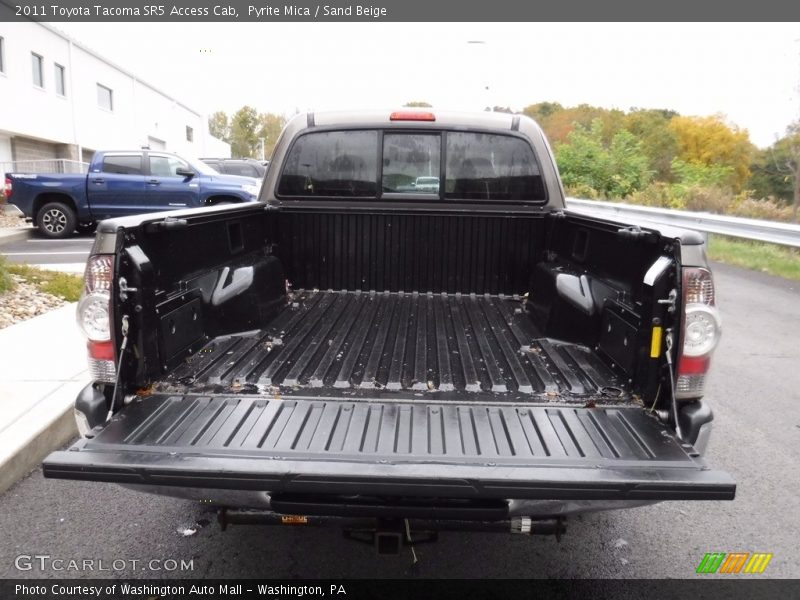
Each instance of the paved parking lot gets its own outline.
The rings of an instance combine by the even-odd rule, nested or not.
[[[236,526],[223,533],[205,508],[189,502],[139,494],[111,485],[45,480],[38,470],[0,498],[0,577],[72,576],[231,577],[313,578],[438,577],[524,578],[533,577],[696,577],[695,570],[706,552],[771,552],[775,556],[763,576],[800,578],[797,523],[800,510],[800,400],[800,320],[797,315],[800,284],[724,266],[715,267],[724,331],[710,384],[716,416],[709,458],[714,465],[729,471],[738,482],[737,499],[731,503],[675,502],[625,511],[593,514],[571,519],[564,540],[505,535],[443,534],[438,544],[419,548],[416,567],[407,552],[399,557],[379,557],[367,546],[345,541],[337,531]],[[46,554],[52,557],[127,561],[120,573],[18,571],[13,563],[18,555]],[[155,559],[191,560],[191,572],[143,572],[142,563]]]
[[[27,239],[10,242],[0,247],[0,252],[12,263],[25,263],[38,266],[47,269],[60,270],[77,273],[82,273],[94,239],[94,234],[77,235],[63,240],[51,240],[39,237],[35,232]]]

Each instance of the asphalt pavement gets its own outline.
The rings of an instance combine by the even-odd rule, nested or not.
[[[9,242],[2,245],[0,251],[10,263],[28,264],[38,266],[45,269],[59,270],[77,273],[82,273],[94,240],[94,234],[75,234],[71,237],[61,240],[53,240],[44,238],[33,232],[28,238]]]
[[[0,497],[0,577],[198,577],[343,578],[434,577],[459,578],[605,577],[672,578],[699,577],[694,572],[706,552],[770,552],[774,557],[761,577],[800,578],[800,553],[797,536],[800,507],[800,322],[800,284],[721,265],[714,266],[724,331],[708,386],[717,418],[707,459],[715,466],[729,471],[738,482],[737,499],[731,502],[673,502],[628,510],[584,515],[567,521],[568,531],[560,543],[551,537],[531,538],[501,534],[442,534],[439,543],[417,549],[419,562],[413,566],[408,551],[398,557],[378,557],[371,547],[344,540],[336,530],[312,530],[297,526],[274,527],[234,526],[222,533],[207,508],[192,502],[140,494],[109,484],[46,480],[39,469]],[[93,569],[53,571],[53,559],[93,560]],[[180,571],[181,560],[192,568]],[[98,571],[101,559],[108,571]],[[46,555],[48,559],[25,558]]]

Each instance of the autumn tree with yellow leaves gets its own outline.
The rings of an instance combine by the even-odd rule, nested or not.
[[[730,174],[725,182],[736,192],[743,191],[751,175],[750,167],[756,148],[750,141],[748,131],[726,123],[721,114],[706,117],[674,116],[669,124],[676,137],[678,146],[677,159],[690,165],[712,168],[728,168]]]

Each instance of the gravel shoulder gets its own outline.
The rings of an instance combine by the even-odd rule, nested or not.
[[[10,228],[23,227],[27,225],[27,223],[24,218],[21,218],[17,216],[4,215],[0,209],[0,228]],[[0,208],[2,208],[1,204]]]
[[[43,292],[20,276],[11,275],[16,284],[14,289],[0,295],[0,329],[10,326],[45,313],[68,303],[65,299]]]
[[[11,273],[10,277],[14,283],[13,289],[0,293],[0,329],[10,326],[45,313],[69,303],[65,299],[43,291],[32,281],[27,277]],[[4,214],[0,203],[0,229],[15,229],[27,226],[25,219],[19,217]],[[0,264],[0,269],[4,268]]]

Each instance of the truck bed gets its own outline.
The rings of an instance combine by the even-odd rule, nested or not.
[[[595,352],[587,348],[540,337],[528,315],[523,297],[341,292],[300,292],[293,294],[264,329],[214,338],[153,388],[140,391],[110,423],[66,451],[50,454],[43,466],[45,477],[121,483],[146,491],[195,488],[208,503],[231,502],[216,490],[246,490],[267,495],[291,514],[308,513],[298,506],[309,499],[325,515],[348,511],[354,496],[381,504],[398,497],[405,512],[409,498],[429,511],[433,499],[457,500],[732,500],[736,486],[727,474],[710,469],[694,448],[672,435],[665,424],[642,408]],[[258,508],[262,499],[236,499],[242,506]]]
[[[155,385],[153,391],[172,393],[236,393],[297,395],[313,397],[418,399],[538,402],[620,403],[631,399],[624,376],[608,367],[591,348],[543,337],[529,317],[525,299],[518,296],[319,291],[295,291],[265,329],[216,337]]]
[[[146,491],[194,488],[210,503],[230,502],[216,490],[247,490],[267,495],[291,514],[308,514],[297,505],[309,499],[324,516],[350,510],[354,496],[381,504],[399,498],[405,512],[409,498],[429,511],[433,501],[529,499],[536,500],[732,500],[735,486],[727,474],[711,470],[691,445],[680,442],[656,416],[647,413],[592,349],[540,337],[527,313],[524,297],[303,291],[292,294],[264,329],[214,338],[154,387],[140,392],[109,424],[66,451],[52,453],[44,463],[45,477],[121,483]]]

